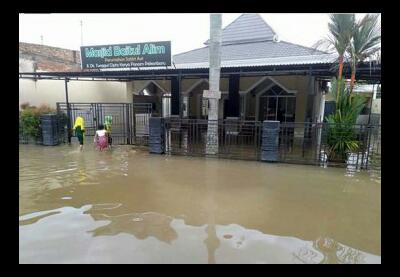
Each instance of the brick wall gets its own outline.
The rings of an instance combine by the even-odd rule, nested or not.
[[[49,46],[36,44],[27,43],[19,42],[19,50],[20,58],[22,57],[26,59],[34,61],[36,64],[36,69],[39,71],[81,71],[80,62],[80,51],[72,50]]]

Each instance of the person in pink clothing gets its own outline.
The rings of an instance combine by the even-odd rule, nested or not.
[[[96,132],[94,139],[94,143],[96,144],[100,151],[104,150],[104,149],[108,148],[108,134],[106,130],[105,129],[104,125],[100,124],[99,127],[99,128]]]

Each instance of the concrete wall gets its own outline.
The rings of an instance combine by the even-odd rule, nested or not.
[[[142,89],[149,81],[135,81],[126,83],[122,82],[86,81],[70,81],[68,84],[70,102],[97,102],[132,103],[133,97],[133,93]],[[36,81],[20,79],[19,84],[20,84],[19,93],[20,103],[28,102],[32,105],[38,105],[45,103],[55,108],[57,102],[65,102],[65,89],[63,80],[40,80]],[[301,122],[305,121],[306,106],[307,102],[306,99],[309,89],[309,77],[305,76],[276,76],[272,78],[287,89],[297,91],[296,98],[296,121]],[[244,91],[249,88],[262,77],[242,77],[240,84],[240,90]],[[248,94],[246,96],[246,114],[254,116],[255,106],[255,98]],[[181,85],[181,91],[186,91],[198,81],[198,79],[183,79]],[[189,104],[191,116],[199,114],[199,105],[193,97]],[[157,80],[156,83],[167,91],[170,91],[170,80]],[[228,78],[223,78],[220,84],[222,91],[227,91],[229,83]],[[202,90],[208,88],[208,83],[203,83],[193,91],[195,94],[202,93]],[[314,113],[318,113],[319,109],[316,105],[320,99],[317,92],[314,102]],[[221,100],[219,112],[221,118],[223,114],[223,101]]]
[[[183,79],[181,82],[181,92],[185,93],[186,92],[190,89],[191,89],[193,85],[194,85],[202,79]],[[220,91],[224,91],[227,92],[229,88],[229,79],[227,78],[222,78],[220,81]],[[205,89],[209,89],[208,85],[207,86]],[[207,79],[206,79],[207,81],[209,80]]]
[[[274,76],[273,79],[289,90],[293,90],[297,91],[296,98],[296,122],[305,122],[307,102],[307,98],[310,88],[309,76]],[[256,83],[264,76],[259,77],[242,77],[240,81],[240,91],[245,91],[252,87]],[[256,98],[251,96],[250,94],[246,94],[246,116],[255,116]],[[183,79],[181,85],[181,92],[185,92],[191,88],[200,79]],[[197,107],[195,104],[195,99],[190,99],[189,107],[191,116],[198,114]],[[229,91],[229,78],[222,78],[220,84],[221,91]],[[199,94],[198,88],[207,89],[208,85],[205,86],[201,85],[194,90]],[[223,115],[222,104],[220,106],[220,118]],[[313,110],[318,113],[319,108]],[[315,98],[314,95],[309,96]],[[319,97],[318,99],[315,101],[319,101]]]
[[[240,80],[240,91],[246,91],[254,84],[262,78],[264,77],[262,76],[260,77],[241,77]]]
[[[127,87],[126,83],[122,82],[88,81],[68,81],[69,101],[72,102],[99,102],[122,103],[130,103],[127,91]],[[56,108],[56,102],[65,102],[65,84],[63,80],[40,80],[36,81],[25,79],[19,79],[19,104],[27,102],[33,105],[47,104],[52,107]]]
[[[381,100],[380,98],[378,99],[373,99],[372,102],[371,112],[374,113],[380,114],[381,112]]]

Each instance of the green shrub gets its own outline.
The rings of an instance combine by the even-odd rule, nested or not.
[[[20,120],[19,125],[20,134],[27,137],[31,137],[35,139],[39,138],[41,134],[40,125],[40,116],[43,114],[52,113],[56,113],[56,110],[44,104],[38,107],[30,106],[28,102],[21,105],[22,110],[20,113]]]

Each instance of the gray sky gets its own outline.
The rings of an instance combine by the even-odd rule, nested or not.
[[[140,14],[19,14],[19,42],[40,43],[43,35],[43,44],[53,46],[78,50],[81,45],[81,33],[80,20],[83,20],[83,45],[96,45],[143,42],[152,41],[171,41],[172,55],[176,54],[205,46],[202,44],[209,38],[209,14],[166,14]],[[262,18],[278,33],[280,39],[310,47],[317,41],[327,35],[328,14],[261,14]],[[224,28],[241,14],[239,13],[223,13],[222,22]],[[356,14],[357,18],[365,14]]]

